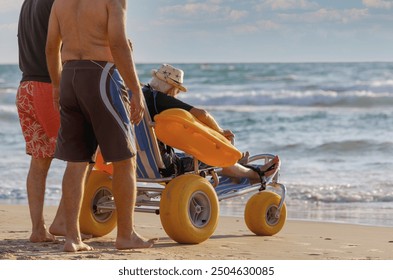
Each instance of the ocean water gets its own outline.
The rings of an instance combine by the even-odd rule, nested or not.
[[[315,220],[384,226],[393,226],[393,63],[260,63],[256,64],[176,64],[185,71],[185,84],[190,91],[180,96],[184,101],[209,110],[223,128],[231,129],[236,135],[236,146],[243,151],[248,151],[252,154],[269,153],[280,155],[282,162],[280,181],[286,185],[288,190],[287,205],[289,219]],[[0,203],[26,204],[25,178],[28,170],[29,158],[24,151],[24,142],[19,125],[15,104],[15,96],[21,73],[16,65],[0,65],[0,193]],[[61,194],[60,187],[64,166],[63,162],[55,160],[49,174],[46,199],[47,204],[57,204]],[[242,217],[248,196],[221,202],[221,214]],[[149,82],[151,69],[159,67],[159,64],[137,64],[141,82]]]

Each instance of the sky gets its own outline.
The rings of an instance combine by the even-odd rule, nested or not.
[[[217,62],[222,63],[245,62],[342,62],[365,61],[393,61],[393,0],[201,0],[197,1],[189,0],[127,0],[127,33],[134,43],[134,58],[137,63],[202,63]],[[17,25],[20,6],[24,0],[0,0],[0,64],[17,63],[18,59],[17,35]]]

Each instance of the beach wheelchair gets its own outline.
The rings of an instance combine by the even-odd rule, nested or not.
[[[207,151],[202,149],[207,147],[210,152],[208,161],[216,160],[212,166],[222,166],[229,163],[227,157],[234,163],[239,159],[238,151],[229,143],[229,147],[223,147],[222,143],[214,143],[215,135],[210,131],[191,131],[193,124],[183,122],[183,119],[193,118],[190,113],[180,109],[169,109],[156,116],[154,124],[148,113],[144,113],[144,118],[139,125],[135,126],[135,133],[137,141],[137,194],[135,211],[159,214],[163,228],[169,237],[178,243],[189,244],[197,244],[209,239],[214,232],[218,223],[219,215],[219,201],[246,195],[252,192],[256,192],[247,202],[244,213],[245,222],[250,231],[257,235],[264,236],[270,236],[279,232],[285,224],[286,218],[286,207],[285,203],[286,187],[278,182],[279,172],[262,182],[252,183],[246,178],[236,180],[218,175],[222,167],[208,167],[204,169],[199,169],[198,160],[205,162],[203,156]],[[98,154],[95,166],[90,174],[85,188],[80,217],[80,226],[81,232],[98,237],[103,236],[111,232],[116,226],[117,215],[112,190],[112,165],[104,163],[102,156]],[[185,147],[189,154],[193,154],[194,170],[178,176],[164,177],[160,174],[160,169],[165,168],[159,149],[157,139],[178,149]],[[275,156],[269,154],[262,154],[249,157],[248,163],[256,166],[264,164]],[[166,142],[165,135],[171,135],[175,142],[183,141],[184,146],[177,147]],[[233,148],[235,152],[230,155],[228,148]],[[177,110],[174,120],[171,110]],[[181,139],[180,130],[185,138]],[[218,153],[218,157],[211,153]]]

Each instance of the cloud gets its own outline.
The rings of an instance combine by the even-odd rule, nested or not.
[[[262,20],[258,21],[253,24],[245,24],[237,26],[232,28],[232,31],[239,34],[248,34],[257,33],[261,31],[277,30],[281,28],[281,25],[278,24],[270,20]]]
[[[280,10],[301,9],[315,9],[319,7],[317,3],[306,0],[266,0],[262,3],[258,5],[257,6],[257,10],[262,10],[268,8],[274,10]]]
[[[374,8],[387,9],[391,9],[393,6],[393,1],[385,0],[362,0],[363,4],[367,7]]]
[[[229,13],[228,18],[233,20],[235,21],[245,17],[248,15],[248,12],[246,11],[235,10],[231,10]]]
[[[12,23],[8,24],[0,24],[0,30],[3,31],[9,31],[16,32],[17,30],[17,25],[19,24],[15,23]]]
[[[206,13],[210,14],[215,13],[220,10],[220,6],[218,4],[210,3],[187,3],[189,4],[180,5],[168,6],[160,9],[163,13],[172,14],[193,15],[197,15],[201,13]]]
[[[358,9],[354,8],[352,9],[341,10],[325,9],[319,9],[318,11],[305,13],[301,14],[279,14],[279,16],[282,20],[300,22],[312,23],[331,22],[347,23],[365,18],[368,16],[368,9]]]
[[[188,18],[192,17],[195,18],[204,18],[209,17],[213,19],[217,18],[222,19],[226,19],[236,21],[247,16],[249,12],[242,10],[237,10],[230,7],[225,6],[220,0],[209,0],[205,2],[198,2],[169,6],[161,8],[160,10],[162,14],[182,16]]]

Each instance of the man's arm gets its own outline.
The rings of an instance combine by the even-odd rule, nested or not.
[[[122,77],[126,85],[132,93],[131,102],[132,100],[132,108],[131,121],[134,123],[139,123],[143,116],[144,109],[143,96],[138,79],[130,45],[126,35],[126,0],[114,0],[109,2],[108,7],[108,36],[110,49],[114,62]]]
[[[234,135],[231,130],[226,130],[222,129],[213,117],[205,110],[194,107],[190,111],[190,113],[200,121],[209,127],[218,132],[224,136],[228,139],[232,141],[233,137],[234,139]]]
[[[53,90],[53,99],[55,108],[59,110],[59,89],[61,72],[62,68],[60,51],[61,45],[61,41],[60,28],[58,22],[57,16],[55,10],[55,3],[52,8],[49,20],[48,32],[46,46],[46,57],[48,69],[52,84]]]

